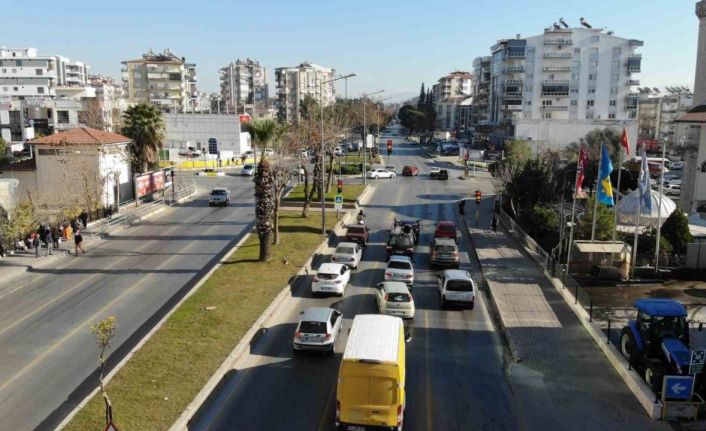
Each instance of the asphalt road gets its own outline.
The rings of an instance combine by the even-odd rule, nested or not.
[[[438,220],[458,220],[455,203],[463,193],[470,197],[469,183],[457,180],[458,171],[453,171],[448,183],[428,178],[429,167],[435,163],[421,157],[419,149],[396,140],[392,163],[400,173],[403,164],[416,164],[420,169],[419,177],[398,177],[392,180],[371,180],[374,188],[365,207],[372,236],[359,268],[355,270],[344,297],[312,298],[307,283],[299,288],[295,295],[278,314],[266,333],[253,344],[249,353],[240,359],[190,426],[194,430],[334,430],[336,376],[353,316],[362,313],[377,313],[372,286],[383,279],[385,260],[384,245],[394,217],[422,220],[421,239],[416,249],[414,297],[417,313],[414,320],[405,323],[413,338],[407,346],[407,407],[405,415],[405,430],[516,430],[519,422],[510,387],[504,376],[504,349],[488,313],[485,296],[481,296],[474,310],[440,310],[435,282],[437,271],[430,271],[428,245],[433,235],[434,223]],[[291,340],[300,311],[309,306],[333,306],[344,313],[345,322],[333,356],[292,354]],[[465,233],[461,241],[462,266],[477,274],[477,264],[468,254],[470,243]]]
[[[254,214],[252,178],[238,177],[233,174],[225,177],[204,177],[195,179],[199,192],[195,198],[176,207],[170,208],[134,227],[116,232],[79,257],[67,256],[56,268],[32,270],[0,288],[0,426],[0,430],[52,429],[70,409],[98,384],[94,371],[97,366],[98,351],[87,326],[109,315],[116,316],[119,325],[113,345],[113,362],[156,323],[155,313],[160,315],[206,272],[244,233]],[[233,193],[233,203],[228,208],[209,208],[205,194],[215,185],[226,185]]]

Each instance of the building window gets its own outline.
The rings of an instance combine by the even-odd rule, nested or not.
[[[589,80],[595,80],[596,78],[596,74],[589,74],[588,77]]]
[[[552,104],[552,100],[542,100],[542,106],[551,106]]]
[[[621,53],[621,48],[619,47],[614,47],[613,50],[613,55],[615,56],[619,56]]]
[[[13,91],[16,92],[20,91],[19,90],[19,88],[17,87],[13,87]]]
[[[7,87],[3,87],[3,92],[8,92],[9,90],[9,88]]]
[[[591,37],[591,42],[599,42],[600,40],[600,36],[596,35],[592,36]]]
[[[22,65],[22,60],[16,60],[16,64],[15,65],[19,67],[23,66]]]
[[[44,94],[45,89],[43,88],[45,87],[37,87],[37,93],[40,94]]]
[[[13,68],[12,71],[12,73],[17,73],[17,69],[15,68]]]
[[[58,124],[69,124],[69,111],[57,111],[57,118]]]
[[[589,88],[588,90],[588,94],[595,94],[596,91],[595,88]]]
[[[571,106],[578,106],[578,100],[571,100],[570,102]]]
[[[617,94],[618,90],[617,87],[611,87],[610,92],[610,94]]]
[[[594,117],[594,116],[593,112],[587,112],[586,115],[586,119],[593,119]]]
[[[590,99],[591,100],[587,100],[586,105],[588,107],[593,107],[594,105],[594,100]]]
[[[551,119],[551,112],[546,112],[545,114],[544,112],[543,118],[546,119]]]
[[[3,68],[2,71],[2,73],[5,73],[3,74],[7,73],[7,69],[5,68]]]
[[[616,118],[616,114],[614,113],[609,113],[608,116],[609,119],[614,119]]]
[[[35,69],[35,72],[36,76],[42,76],[43,74],[43,69]]]
[[[610,100],[609,102],[609,106],[617,106],[617,101],[615,100]]]
[[[594,69],[598,67],[598,62],[594,60],[593,60],[589,62],[589,67]]]
[[[571,94],[578,94],[578,90],[579,92],[578,88],[572,88],[571,90]]]
[[[526,103],[528,106],[532,104],[532,101],[528,100],[527,102],[526,100]]]

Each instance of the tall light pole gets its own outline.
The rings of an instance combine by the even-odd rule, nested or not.
[[[347,75],[338,77],[320,82],[320,92],[319,96],[320,102],[321,132],[321,141],[320,156],[321,160],[320,181],[321,208],[322,220],[321,231],[322,235],[326,235],[325,222],[325,183],[324,179],[325,175],[325,162],[324,139],[324,134],[323,93],[324,85],[339,80],[357,76],[354,72]]]
[[[366,101],[367,97],[373,95],[381,93],[386,90],[380,90],[375,92],[362,94],[363,110],[363,151],[364,157],[363,170],[362,174],[363,176],[363,185],[367,185],[367,138],[366,115]]]
[[[377,114],[376,118],[377,128],[377,139],[379,139],[380,135],[380,131],[379,127],[380,123],[380,103],[381,103],[392,98],[393,97],[388,97],[382,99],[376,100]]]

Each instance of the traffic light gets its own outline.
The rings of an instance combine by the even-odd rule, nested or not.
[[[481,203],[481,196],[482,198],[481,191],[476,189],[475,194],[476,203],[479,204]]]
[[[340,179],[338,179],[337,184],[337,193],[340,194],[343,192],[343,181]]]

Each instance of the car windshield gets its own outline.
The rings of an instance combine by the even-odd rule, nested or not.
[[[226,191],[224,190],[213,190],[211,193],[211,195],[226,195]]]
[[[244,165],[243,169],[250,170],[248,169],[253,169],[253,166],[251,165]]]
[[[325,334],[327,331],[327,327],[326,322],[310,321],[302,321],[300,325],[300,332],[304,333],[313,334]]]
[[[438,226],[438,230],[442,232],[452,232],[455,230],[454,226],[446,224],[443,224]]]
[[[357,234],[363,234],[364,232],[364,228],[362,227],[350,227],[347,229],[348,233]]]
[[[388,264],[388,268],[393,269],[400,269],[409,270],[413,268],[409,262],[395,261],[390,261]]]
[[[403,303],[410,302],[409,294],[405,293],[388,293],[387,296],[387,301],[390,302]]]
[[[652,316],[652,327],[656,334],[658,334],[663,338],[668,338],[672,337],[677,338],[682,338],[685,332],[685,320],[681,317],[670,317]]]
[[[336,249],[336,254],[339,254],[350,255],[354,254],[354,249],[350,247],[340,247]]]
[[[317,274],[317,276],[319,279],[328,280],[333,280],[337,278],[339,274],[321,273],[321,272]]]
[[[435,248],[436,253],[437,252],[444,253],[451,253],[455,251],[455,247],[450,245],[437,245]]]
[[[404,235],[395,235],[390,238],[390,244],[392,247],[399,248],[409,248],[413,247],[413,245],[412,241],[408,236]]]
[[[467,280],[449,280],[446,285],[446,290],[450,291],[454,291],[467,292],[473,291],[473,286],[471,282]]]

